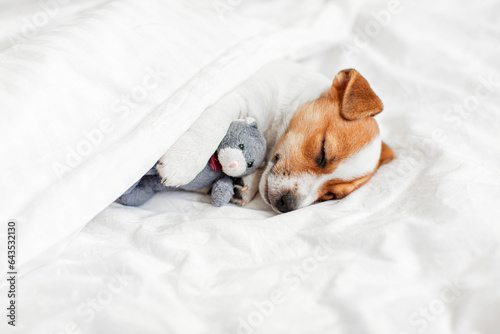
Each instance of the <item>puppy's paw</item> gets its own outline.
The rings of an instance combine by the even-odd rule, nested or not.
[[[250,202],[255,196],[258,190],[258,183],[252,182],[247,182],[250,181],[247,176],[242,178],[233,178],[234,185],[233,189],[234,193],[230,201],[231,203],[236,204],[240,206],[244,206]]]
[[[156,166],[156,168],[162,180],[162,184],[168,187],[178,187],[187,184],[193,180],[201,170],[205,167],[206,161],[200,159],[199,156],[179,155],[172,154],[168,152],[160,158]]]

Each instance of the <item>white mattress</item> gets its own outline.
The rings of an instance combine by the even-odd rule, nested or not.
[[[0,60],[1,166],[1,221],[18,220],[19,266],[17,333],[386,333],[497,334],[500,310],[500,141],[500,48],[500,5],[493,1],[463,4],[414,2],[391,8],[384,0],[355,6],[346,2],[227,2],[222,18],[213,6],[220,2],[93,1],[84,8],[68,2],[36,36],[26,39],[17,49],[9,42],[8,33],[22,30],[23,19],[40,10],[40,5],[23,0],[24,10],[16,10],[13,1],[0,2],[3,17]],[[278,216],[258,197],[245,208],[230,205],[215,209],[206,195],[181,191],[157,194],[141,208],[126,207],[111,202],[131,184],[188,128],[204,109],[268,61],[278,58],[292,58],[333,78],[338,69],[353,67],[365,76],[384,103],[385,111],[377,117],[384,141],[396,151],[397,159],[379,170],[367,184],[343,200],[323,203]],[[109,105],[142,84],[148,66],[172,66],[168,83],[149,93],[132,115],[115,122],[116,129],[70,173],[54,179],[50,162],[65,158],[65,148],[78,146],[82,134],[113,113]],[[4,317],[0,329],[12,332]],[[7,286],[3,282],[0,294],[5,297]],[[382,23],[374,23],[377,12]],[[367,28],[371,36],[359,34]],[[6,227],[1,232],[3,246]]]

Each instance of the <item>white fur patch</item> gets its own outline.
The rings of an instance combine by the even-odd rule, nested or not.
[[[376,136],[370,143],[366,145],[360,150],[347,158],[339,164],[335,171],[330,175],[332,179],[352,180],[371,173],[377,165],[380,158],[381,150],[381,141],[380,136]]]

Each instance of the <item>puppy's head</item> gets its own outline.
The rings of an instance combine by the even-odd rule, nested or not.
[[[270,160],[260,182],[260,192],[265,201],[277,211],[286,212],[309,205],[316,202],[343,198],[369,180],[379,166],[392,160],[394,155],[391,149],[381,141],[378,125],[373,117],[382,111],[383,104],[370,87],[368,83],[357,71],[351,69],[338,72],[330,89],[315,100],[300,107],[291,119],[286,130],[277,142]]]

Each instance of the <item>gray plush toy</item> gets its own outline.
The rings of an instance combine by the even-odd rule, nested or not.
[[[189,184],[178,187],[166,187],[161,182],[161,178],[154,166],[150,171],[124,193],[117,201],[122,204],[130,206],[139,206],[143,204],[157,192],[180,189],[191,190],[197,190],[212,185],[211,196],[212,204],[218,207],[228,203],[234,194],[234,186],[232,177],[240,177],[248,175],[255,171],[264,162],[266,150],[266,142],[264,137],[257,127],[256,121],[252,117],[244,120],[238,120],[231,123],[227,133],[218,148],[205,167]]]

